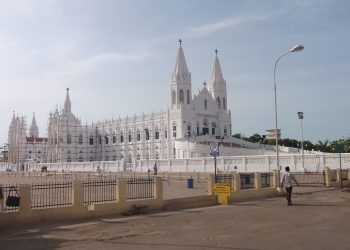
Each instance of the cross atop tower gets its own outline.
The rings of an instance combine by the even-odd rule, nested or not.
[[[217,55],[219,51],[217,50],[219,49],[215,49],[215,54]]]
[[[181,38],[178,40],[181,47],[183,41],[182,40]]]

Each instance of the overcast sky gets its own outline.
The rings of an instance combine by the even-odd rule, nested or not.
[[[266,129],[274,128],[274,105],[273,70],[276,59],[296,44],[303,44],[305,48],[303,52],[289,54],[277,64],[277,82],[278,121],[284,138],[300,139],[301,133],[297,112],[304,111],[304,139],[312,141],[350,137],[350,48],[350,1],[342,0],[265,1],[181,0],[174,1],[140,0],[119,1],[115,0],[32,0],[0,0],[0,145],[6,142],[13,111],[27,117],[29,128],[33,112],[35,112],[40,135],[46,135],[48,113],[63,106],[66,90],[69,86],[73,113],[85,123],[166,110],[170,102],[170,76],[174,67],[179,38],[183,39],[183,47],[188,67],[192,75],[192,90],[195,95],[210,78],[215,49],[219,50],[219,56],[228,92],[228,106],[231,110],[233,132],[248,135],[255,133],[263,134]]]

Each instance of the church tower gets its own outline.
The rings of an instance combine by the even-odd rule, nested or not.
[[[217,53],[218,53],[218,50],[215,50],[214,65],[213,63],[212,74],[211,79],[209,83],[209,91],[216,103],[220,111],[222,112],[227,110],[227,99],[226,82],[223,77],[223,76],[219,60]]]
[[[182,41],[183,40],[179,39],[180,45],[177,52],[177,56],[175,65],[174,70],[172,74],[171,91],[171,109],[174,110],[179,109],[182,107],[190,107],[192,101],[191,80],[191,74],[188,70],[183,50],[182,45]]]

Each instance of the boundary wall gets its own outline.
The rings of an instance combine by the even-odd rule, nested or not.
[[[214,157],[203,157],[201,158],[175,159],[163,160],[165,159],[135,160],[131,163],[127,163],[122,160],[112,161],[78,162],[46,163],[29,163],[25,170],[28,171],[40,171],[43,166],[47,167],[48,171],[71,172],[95,172],[99,166],[105,172],[117,172],[126,171],[141,172],[153,171],[153,167],[156,163],[159,172],[201,172],[214,173]],[[217,167],[220,172],[268,172],[276,170],[276,155],[257,155],[255,156],[229,156],[217,157]],[[292,172],[322,172],[324,168],[336,169],[340,167],[340,159],[338,154],[304,154],[304,169],[302,162],[302,155],[298,154],[281,154],[279,158],[279,162],[282,170],[286,166],[290,167]],[[344,153],[341,157],[342,168],[350,168],[350,153]]]

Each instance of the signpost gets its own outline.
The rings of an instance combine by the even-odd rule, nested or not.
[[[218,142],[213,142],[211,143],[210,144],[210,155],[214,156],[214,162],[215,174],[214,172],[215,180],[215,184],[217,180],[217,167],[216,156],[219,155],[219,147]]]

